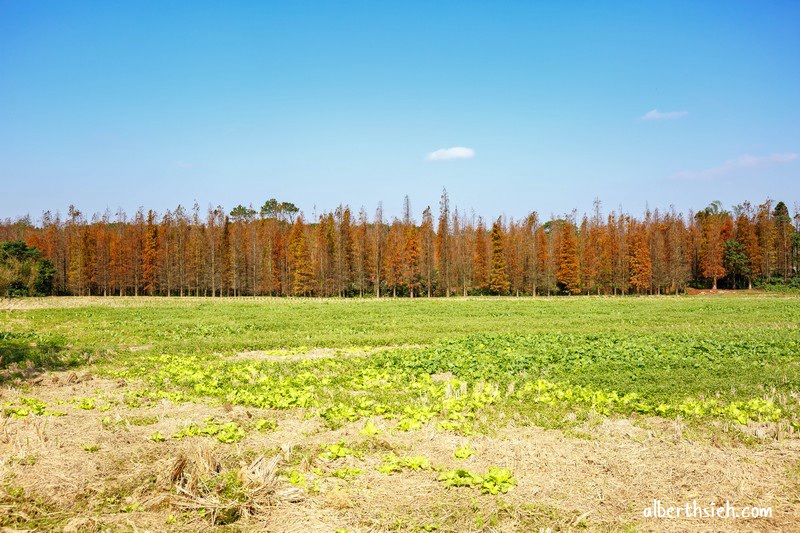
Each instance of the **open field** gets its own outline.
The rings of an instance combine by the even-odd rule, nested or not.
[[[421,531],[510,530],[793,530],[800,521],[800,297],[728,294],[690,297],[613,298],[372,300],[54,298],[0,301],[0,526],[21,529],[207,530],[211,525],[225,530],[402,530]],[[687,503],[772,507],[772,518],[657,520],[641,514],[656,498],[666,506]]]

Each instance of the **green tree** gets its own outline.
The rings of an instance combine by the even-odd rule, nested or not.
[[[738,281],[742,278],[748,278],[752,275],[747,254],[745,252],[745,244],[733,239],[729,239],[723,243],[723,260],[725,268],[735,288],[739,287]]]
[[[35,247],[29,247],[24,241],[11,241],[7,242],[0,242],[0,295],[12,297],[19,296],[47,296],[53,294],[53,282],[56,272],[52,262],[48,259],[42,257],[39,249]]]
[[[260,210],[260,214],[262,218],[267,219],[273,219],[277,218],[279,209],[279,203],[275,198],[271,198],[264,203]]]

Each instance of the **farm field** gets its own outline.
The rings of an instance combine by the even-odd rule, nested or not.
[[[209,530],[336,531],[601,530],[605,531],[792,530],[800,523],[800,296],[755,294],[678,297],[604,298],[600,297],[340,300],[336,299],[66,298],[0,300],[0,526],[16,529],[199,531]],[[642,516],[655,499],[668,507],[687,503],[771,507],[772,517],[744,519],[687,518],[670,520]]]

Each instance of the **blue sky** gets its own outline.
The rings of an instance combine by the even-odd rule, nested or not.
[[[346,203],[372,212],[381,199],[388,215],[398,215],[407,193],[417,216],[427,204],[437,211],[440,192],[446,186],[453,204],[489,217],[589,211],[596,196],[606,208],[642,213],[646,206],[697,209],[718,198],[728,207],[747,199],[757,203],[768,197],[793,205],[800,197],[800,3],[760,1],[690,2],[248,2],[78,2],[0,0],[0,218],[66,208],[71,202],[87,213],[122,207],[130,213],[141,205],[162,212],[179,204],[261,205],[269,197],[295,202],[307,215]]]

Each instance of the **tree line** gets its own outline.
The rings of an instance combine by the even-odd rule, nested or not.
[[[578,217],[576,212],[544,221],[535,211],[517,220],[502,217],[489,221],[453,208],[444,190],[436,218],[427,206],[420,221],[414,220],[407,196],[401,218],[386,219],[380,204],[371,217],[363,207],[358,213],[343,205],[307,220],[294,204],[271,199],[257,209],[240,205],[228,211],[217,205],[203,212],[196,203],[191,211],[180,206],[161,214],[140,208],[131,218],[123,211],[87,216],[71,205],[65,217],[46,211],[36,224],[28,217],[0,222],[0,241],[22,241],[9,248],[28,257],[27,285],[15,284],[15,294],[129,295],[202,296],[364,296],[423,297],[460,295],[647,294],[681,293],[688,287],[746,288],[765,283],[798,284],[800,260],[800,213],[790,214],[786,203],[769,200],[755,206],[747,202],[726,211],[718,201],[697,212],[649,211],[639,218],[623,213],[603,214],[598,201],[592,213]],[[40,253],[47,283],[35,283]]]

